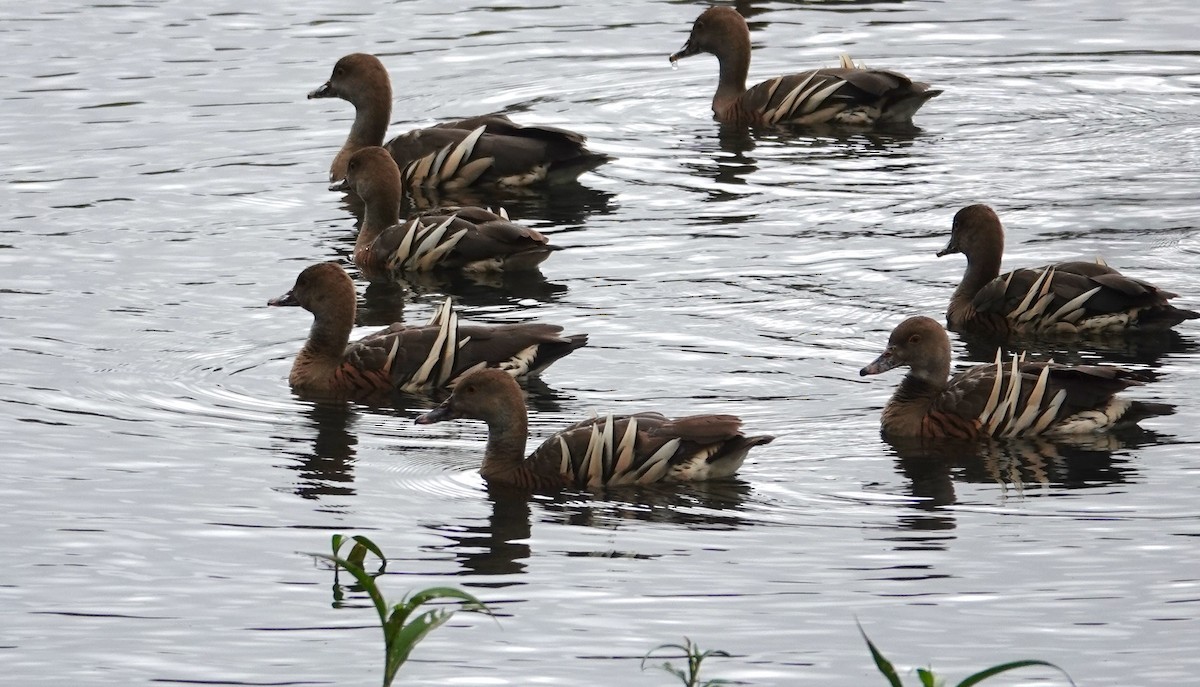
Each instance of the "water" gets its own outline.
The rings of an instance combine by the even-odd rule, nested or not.
[[[12,684],[372,684],[379,676],[381,642],[369,608],[333,608],[331,572],[297,551],[326,551],[331,532],[368,534],[394,557],[381,584],[390,598],[435,583],[462,586],[491,604],[500,622],[463,614],[425,640],[401,675],[416,684],[670,684],[670,676],[637,668],[648,649],[686,637],[734,655],[706,663],[706,675],[757,685],[880,685],[854,620],[902,667],[928,665],[954,679],[1003,660],[1034,657],[1062,664],[1080,684],[1181,685],[1199,670],[1196,441],[1197,328],[1161,346],[1059,352],[1069,360],[1118,360],[1160,376],[1130,396],[1177,405],[1179,411],[1109,445],[1009,447],[992,452],[917,456],[878,439],[878,413],[899,377],[858,378],[897,321],[912,313],[940,316],[963,267],[961,258],[936,259],[956,209],[973,201],[994,204],[1010,231],[1006,265],[1101,254],[1113,265],[1200,302],[1196,10],[1190,3],[756,3],[748,8],[756,49],[751,79],[833,62],[843,50],[869,65],[895,68],[946,90],[919,113],[915,137],[723,133],[708,113],[717,64],[705,56],[668,68],[701,4],[579,1],[527,6],[421,1],[332,11],[320,4],[46,3],[0,8],[4,210],[0,256],[0,432],[4,436],[0,659]],[[593,410],[727,411],[779,439],[754,453],[737,484],[515,501],[489,494],[476,473],[484,432],[473,422],[416,428],[411,419],[430,402],[415,397],[390,408],[306,403],[286,389],[286,371],[308,328],[307,313],[265,308],[307,264],[350,254],[354,223],[324,179],[353,113],[342,101],[305,101],[341,54],[377,52],[391,70],[397,96],[393,130],[503,108],[520,121],[573,127],[615,158],[571,194],[513,201],[511,212],[566,247],[543,265],[544,280],[459,291],[464,318],[484,322],[543,320],[590,333],[592,345],[555,365],[531,391],[532,433],[539,437]],[[441,296],[437,285],[361,286],[364,324],[427,318]],[[1049,672],[1030,669],[996,684],[1065,684]],[[991,358],[956,341],[956,357]]]

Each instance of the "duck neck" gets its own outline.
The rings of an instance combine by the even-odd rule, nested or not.
[[[527,415],[523,399],[517,394],[512,397],[502,397],[501,403],[486,421],[488,425],[488,440],[484,458],[480,473],[486,479],[514,483],[523,483],[527,481],[526,476],[522,474],[530,470],[524,456],[528,432]]]
[[[364,97],[352,101],[356,112],[354,122],[347,140],[347,146],[353,143],[359,148],[370,146],[378,146],[382,145],[389,124],[391,105],[391,94],[390,87],[379,92],[373,92]]]
[[[401,201],[399,188],[384,184],[382,188],[376,187],[364,197],[364,212],[363,219],[355,245],[355,262],[360,265],[375,266],[376,262],[386,257],[385,255],[372,256],[372,247],[385,230],[398,223]]]
[[[719,63],[719,78],[718,87],[713,100],[713,110],[719,112],[732,106],[746,91],[746,81],[749,68],[751,47],[748,32],[745,36],[739,35],[734,39],[722,45],[720,52],[716,53]]]
[[[1002,251],[1002,247],[1000,251],[971,255],[967,255],[967,266],[960,284],[953,293],[947,313],[947,317],[952,326],[957,326],[975,315],[973,300],[980,290],[999,275]]]
[[[340,364],[346,349],[355,318],[355,309],[353,305],[347,310],[339,309],[331,312],[314,314],[314,321],[301,355],[309,358],[335,360]]]

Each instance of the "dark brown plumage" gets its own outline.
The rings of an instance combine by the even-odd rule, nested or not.
[[[410,131],[383,144],[391,113],[392,97],[390,78],[382,62],[372,55],[354,52],[339,59],[328,82],[308,94],[308,98],[342,98],[355,106],[356,114],[349,136],[331,165],[330,178],[334,182],[344,178],[350,155],[365,146],[385,146],[401,170],[404,186],[411,189],[460,188],[477,184],[494,184],[502,186],[523,186],[546,181],[571,180],[609,160],[608,156],[591,152],[585,147],[586,137],[575,132],[553,127],[518,125],[503,114],[491,114]]]
[[[910,125],[913,114],[929,99],[941,93],[894,71],[858,67],[844,55],[840,68],[820,69],[774,78],[747,89],[746,84],[751,55],[750,33],[745,21],[737,11],[728,7],[710,7],[697,18],[684,48],[670,56],[671,62],[702,53],[710,53],[718,58],[720,69],[718,88],[711,103],[715,116],[721,122],[738,125],[832,125],[867,129],[879,125]]]
[[[550,437],[526,458],[524,454],[527,437],[527,415],[520,389],[510,377],[492,370],[480,370],[463,377],[444,404],[415,420],[419,425],[463,418],[484,420],[488,425],[488,443],[480,473],[491,483],[511,485],[538,491],[550,491],[568,487],[594,487],[721,479],[731,477],[738,471],[751,447],[771,442],[772,436],[745,436],[740,432],[741,420],[733,415],[699,415],[672,420],[658,413],[598,417],[578,422]]]
[[[464,373],[478,367],[500,367],[505,374],[521,377],[536,374],[555,361],[587,343],[586,334],[562,336],[560,326],[532,323],[493,326],[459,325],[448,300],[428,326],[404,326],[398,322],[350,344],[349,339],[355,321],[356,295],[354,283],[338,263],[326,262],[310,266],[300,273],[292,290],[268,303],[273,306],[301,306],[313,314],[314,321],[307,341],[296,358],[289,376],[290,385],[299,393],[353,397],[365,397],[394,390],[413,391],[452,385]]]
[[[1025,362],[1022,357],[1003,363],[998,352],[995,364],[978,365],[950,377],[951,344],[944,328],[933,319],[917,316],[905,320],[892,331],[885,352],[859,372],[863,375],[878,374],[903,365],[911,368],[882,412],[882,427],[885,434],[898,437],[955,438],[1085,434],[1103,431],[1120,424],[1134,423],[1143,417],[1172,413],[1170,406],[1119,399],[1114,395],[1121,390],[1141,383],[1132,371],[1112,366],[1069,366],[1046,362]]]
[[[939,256],[960,252],[968,258],[966,270],[948,305],[947,322],[950,329],[1005,336],[1017,334],[1060,338],[1131,331],[1159,331],[1168,329],[1187,319],[1200,318],[1200,313],[1172,306],[1167,301],[1177,295],[1144,281],[1126,276],[1102,263],[1081,261],[1065,262],[1033,269],[1019,269],[1000,276],[1000,266],[1004,248],[1004,230],[996,213],[988,205],[976,204],[960,209],[954,217],[951,238]]]
[[[479,207],[461,207],[431,214],[418,215],[403,221],[397,221],[403,193],[398,169],[387,151],[376,145],[356,151],[349,160],[343,189],[355,191],[364,203],[364,216],[355,245],[354,262],[361,268],[372,270],[424,271],[438,269],[463,269],[477,271],[507,270],[514,271],[534,269],[555,249],[541,233],[509,221],[507,216]]]

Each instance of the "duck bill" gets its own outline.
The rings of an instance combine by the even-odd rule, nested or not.
[[[306,94],[308,99],[327,98],[338,97],[330,82],[326,82],[318,88]]]
[[[450,405],[448,401],[443,403],[436,408],[422,415],[418,416],[415,420],[415,424],[432,424],[444,421],[456,419],[457,417]]]
[[[348,178],[344,178],[337,181],[333,181],[328,188],[331,191],[335,191],[350,192],[352,189]]]
[[[960,252],[953,238],[952,238],[945,247],[936,254],[937,257],[941,257]]]
[[[678,60],[698,54],[700,51],[694,48],[690,40],[689,39],[680,50],[670,55],[669,59],[672,64],[676,63]]]
[[[883,373],[895,368],[899,364],[895,357],[887,350],[871,363],[860,370],[860,376],[874,375]]]
[[[268,306],[299,306],[300,304],[294,295],[292,291],[290,291],[282,295],[268,301]]]

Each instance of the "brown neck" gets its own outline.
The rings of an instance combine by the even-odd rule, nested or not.
[[[314,313],[314,321],[302,353],[315,358],[335,358],[340,362],[345,353],[355,318],[355,311],[353,307],[347,311],[340,309],[320,314]]]
[[[973,299],[980,290],[999,275],[1002,252],[1002,248],[997,252],[988,251],[973,255],[967,254],[967,266],[962,279],[952,296],[947,314],[948,319],[954,326],[974,316]]]
[[[749,35],[739,35],[722,45],[719,52],[715,53],[720,65],[718,88],[713,100],[713,110],[720,112],[730,107],[746,92],[746,82],[750,61],[750,53],[751,49]]]
[[[344,179],[350,156],[362,148],[382,145],[386,134],[390,117],[391,103],[391,95],[390,84],[383,83],[386,88],[349,100],[355,107],[355,119],[348,136],[331,166],[330,179]]]
[[[523,398],[518,395],[499,397],[499,404],[490,417],[486,418],[488,426],[488,440],[484,458],[480,473],[485,479],[527,485],[531,475],[526,474],[530,469],[525,460],[525,451],[528,428],[526,411]]]
[[[371,256],[370,249],[385,229],[398,223],[401,203],[401,196],[397,178],[395,185],[384,183],[375,183],[370,192],[364,195],[364,215],[355,246],[355,263],[375,266],[372,258],[383,259],[383,255]]]
[[[382,145],[389,123],[391,107],[391,95],[390,84],[376,84],[371,91],[360,96],[351,101],[356,110],[355,119],[347,140],[347,146],[353,141],[359,147]]]

